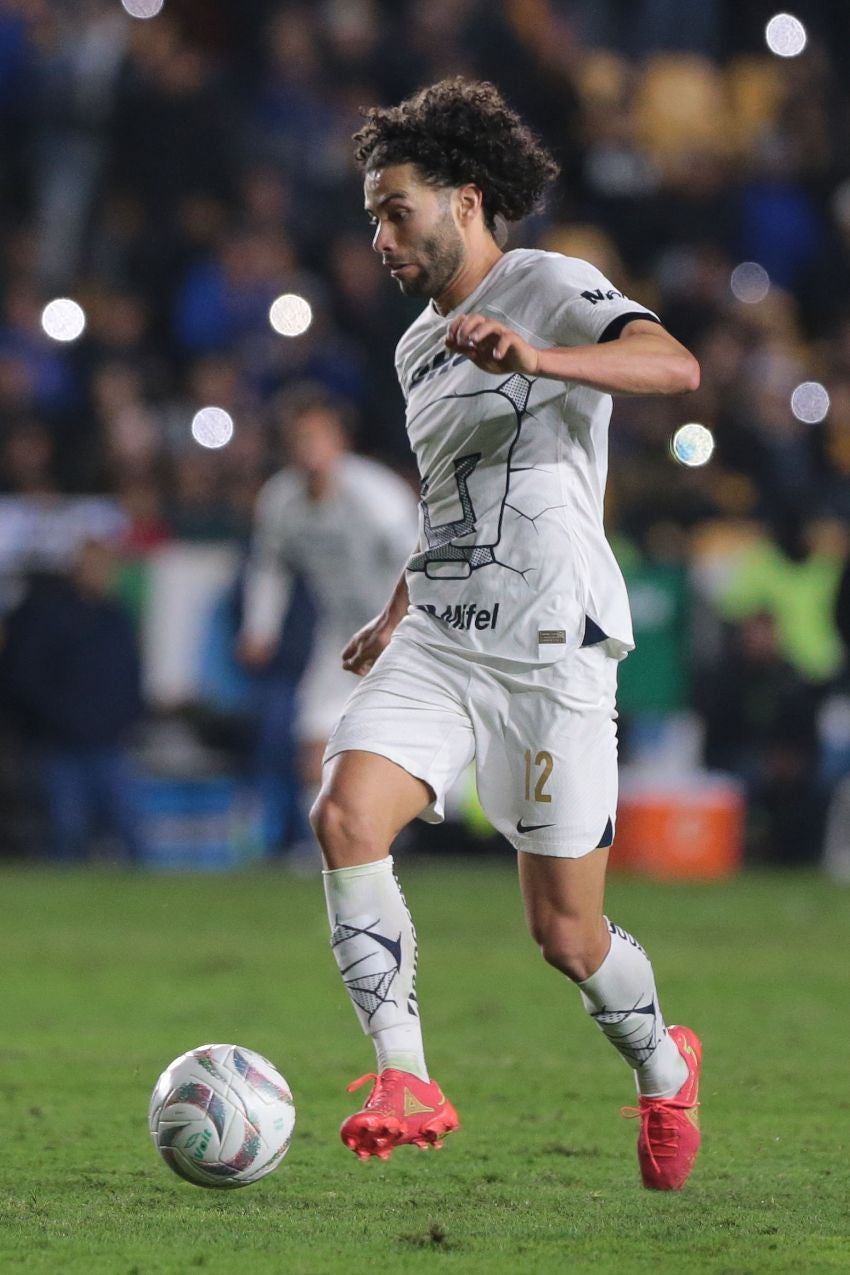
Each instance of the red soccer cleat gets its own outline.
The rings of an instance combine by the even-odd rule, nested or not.
[[[395,1146],[410,1144],[426,1149],[430,1146],[439,1148],[447,1134],[459,1128],[459,1121],[455,1109],[444,1097],[436,1081],[425,1082],[410,1073],[390,1068],[378,1075],[370,1072],[348,1085],[348,1092],[352,1092],[369,1080],[375,1081],[372,1090],[363,1108],[346,1119],[340,1129],[341,1140],[361,1159],[365,1160],[373,1156],[387,1160]]]
[[[688,1077],[676,1095],[671,1098],[655,1098],[640,1096],[638,1108],[623,1108],[622,1115],[641,1118],[641,1125],[637,1149],[642,1180],[645,1187],[658,1190],[681,1190],[691,1171],[699,1149],[701,1139],[698,1116],[698,1092],[702,1045],[695,1033],[687,1027],[671,1026],[669,1032],[688,1068]]]

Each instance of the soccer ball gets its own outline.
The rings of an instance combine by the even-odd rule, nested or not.
[[[211,1188],[236,1188],[257,1181],[275,1169],[289,1148],[295,1120],[294,1102],[286,1081],[267,1059],[250,1049],[228,1044],[207,1044],[177,1057],[160,1077],[152,1093],[149,1110],[149,1126],[154,1145],[171,1169],[190,1183]]]

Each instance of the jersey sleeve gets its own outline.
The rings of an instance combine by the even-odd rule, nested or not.
[[[561,346],[587,345],[617,339],[628,322],[639,319],[661,324],[660,319],[646,307],[624,295],[593,265],[575,258],[557,257],[547,263],[546,290],[549,294],[551,328],[553,344]]]

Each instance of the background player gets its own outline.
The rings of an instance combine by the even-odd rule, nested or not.
[[[415,527],[415,502],[406,484],[383,464],[349,453],[350,412],[346,404],[319,387],[307,385],[289,392],[281,401],[280,416],[288,465],[266,482],[257,499],[252,551],[246,575],[243,621],[238,650],[246,665],[263,668],[274,655],[296,572],[307,583],[317,609],[315,643],[299,689],[296,728],[300,751],[300,776],[312,801],[321,778],[321,760],[326,741],[355,682],[340,662],[340,653],[350,637],[353,616],[362,622],[374,614],[392,588]]]
[[[519,851],[519,872],[530,928],[546,959],[579,985],[584,1005],[636,1073],[640,1099],[639,1163],[645,1185],[665,1189],[682,1187],[699,1147],[696,1113],[700,1044],[691,1030],[664,1026],[649,960],[639,942],[603,916],[604,878],[616,807],[615,665],[633,644],[624,584],[601,528],[611,393],[681,393],[698,385],[699,365],[647,310],[628,300],[589,264],[534,250],[503,253],[496,237],[500,219],[517,220],[534,209],[557,167],[491,85],[457,79],[432,86],[393,109],[372,108],[356,139],[376,250],[404,292],[429,301],[397,347],[397,371],[407,403],[407,428],[422,476],[421,539],[386,608],[354,637],[345,651],[345,667],[368,676],[352,697],[327,749],[324,785],[312,816],[326,859],[325,887],[335,956],[363,1026],[375,1043],[379,1073],[365,1107],[342,1124],[342,1140],[361,1157],[386,1156],[399,1143],[436,1144],[458,1124],[456,1113],[426,1069],[415,990],[417,940],[388,855],[395,834],[416,815],[438,820],[446,788],[474,755],[483,809]]]

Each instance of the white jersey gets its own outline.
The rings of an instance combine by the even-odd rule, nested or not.
[[[318,501],[309,497],[304,476],[294,469],[283,469],[265,484],[257,500],[252,551],[246,581],[243,632],[252,639],[275,640],[279,634],[294,572],[303,576],[318,606],[320,637],[340,648],[354,632],[385,607],[416,535],[415,499],[405,482],[385,466],[349,453],[339,460],[333,492]]]
[[[577,346],[614,338],[631,318],[657,319],[651,312],[624,297],[596,268],[581,260],[538,250],[513,250],[502,256],[475,291],[455,310],[442,317],[430,303],[398,343],[395,365],[407,405],[406,425],[422,479],[419,547],[408,561],[407,578],[411,607],[400,628],[412,639],[484,659],[495,658],[547,664],[581,645],[587,632],[597,641],[604,635],[610,655],[621,656],[634,646],[625,584],[603,530],[603,502],[607,471],[607,431],[612,409],[610,394],[548,378],[483,372],[464,356],[449,353],[444,345],[447,327],[456,314],[476,312],[504,323],[536,347]]]

